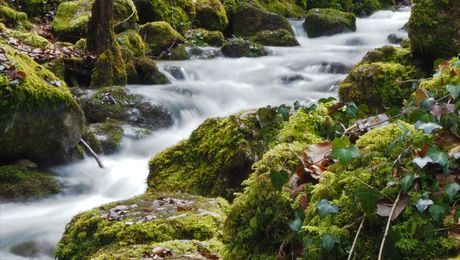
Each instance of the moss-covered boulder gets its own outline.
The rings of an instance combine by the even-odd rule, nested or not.
[[[91,87],[95,88],[99,88],[108,86],[119,85],[125,85],[127,82],[127,76],[125,63],[119,46],[118,44],[114,44],[113,47],[105,49],[102,53],[98,55],[95,64],[93,71],[91,75]]]
[[[304,16],[305,14],[307,4],[307,0],[286,0],[282,1],[264,0],[256,0],[249,2],[253,5],[260,9],[270,12],[275,13],[284,17],[291,18],[295,18],[297,19]],[[237,7],[242,2],[234,1]]]
[[[371,14],[376,11],[383,9],[388,9],[396,4],[395,3],[394,0],[361,0],[357,1],[347,0],[307,0],[307,9],[322,8],[331,8],[346,12],[352,12],[359,16],[367,16]]]
[[[258,57],[268,55],[268,53],[264,47],[261,44],[255,43],[249,40],[241,38],[235,38],[226,42],[222,45],[221,50],[224,55],[228,57],[234,58],[245,57]]]
[[[139,22],[142,24],[155,21],[164,21],[172,25],[176,29],[182,33],[184,33],[188,29],[190,29],[193,20],[196,14],[195,6],[194,1],[190,0],[179,0],[172,2],[168,0],[135,0],[134,2],[137,8],[139,17]]]
[[[86,37],[87,27],[92,8],[93,0],[78,0],[74,1],[69,1],[61,3],[56,11],[56,15],[52,23],[52,28],[59,38],[60,40],[74,42],[78,41],[81,38]],[[135,6],[132,0],[115,0],[114,5],[114,18],[116,26],[114,28],[117,33],[128,29],[134,29],[135,25],[138,20],[137,11]]]
[[[82,108],[85,112],[86,118],[90,123],[98,123],[103,122],[108,118],[118,120],[134,126],[146,128],[153,130],[172,125],[173,120],[172,116],[163,106],[151,104],[143,96],[129,93],[129,91],[123,87],[119,86],[101,88],[96,91],[87,91],[83,93],[78,93],[78,98]]]
[[[457,18],[460,16],[460,2],[453,0],[415,0],[411,15],[409,22],[409,36],[414,53],[418,56],[423,57],[430,65],[436,58],[449,58],[459,54],[460,52],[460,19]]]
[[[46,197],[58,193],[60,190],[60,184],[49,175],[35,170],[30,170],[22,166],[10,165],[5,166],[0,166],[0,202],[4,202],[31,199],[37,199]]]
[[[88,259],[137,258],[155,257],[154,247],[164,247],[171,254],[183,254],[189,251],[196,252],[212,250],[218,253],[220,247],[221,229],[228,203],[222,199],[213,199],[174,193],[157,193],[145,194],[126,201],[112,203],[77,215],[67,226],[63,236],[59,242],[55,253],[58,259]]]
[[[224,31],[229,23],[227,16],[226,11],[223,5],[220,0],[199,0],[195,2],[196,12],[195,25],[202,28],[213,31]]]
[[[14,65],[20,76],[16,79],[11,79],[6,73],[0,73],[0,130],[2,134],[0,138],[0,161],[8,161],[25,158],[38,162],[50,160],[57,161],[73,148],[79,141],[84,122],[84,115],[68,90],[65,83],[57,78],[54,74],[25,55],[19,53],[9,46],[0,43],[1,55]]]
[[[131,61],[133,66],[132,70],[128,75],[128,84],[145,84],[149,85],[154,84],[166,84],[170,82],[165,75],[161,72],[159,70],[156,64],[153,60],[149,58],[144,57],[142,58],[136,58]]]
[[[205,29],[199,28],[197,29],[189,30],[185,35],[186,42],[188,45],[197,46],[209,46],[207,45],[214,46],[220,46],[224,43],[225,39],[223,33],[219,31],[209,31]]]
[[[117,121],[109,118],[104,121],[105,122],[92,124],[89,127],[87,136],[89,137],[90,143],[96,147],[96,152],[103,152],[107,154],[113,153],[119,149],[123,136],[124,132],[122,122]]]
[[[149,53],[155,56],[160,56],[164,52],[171,48],[180,43],[184,43],[185,41],[184,37],[171,27],[169,23],[162,21],[157,22],[151,22],[144,25],[140,27],[140,34],[147,46]]]
[[[27,13],[29,17],[34,18],[42,18],[46,17],[47,18],[52,17],[61,1],[51,0],[17,0],[15,1],[10,1],[11,5],[17,10]]]
[[[146,50],[146,47],[142,39],[138,33],[136,31],[132,30],[127,30],[115,36],[116,41],[122,50],[124,49],[128,50],[133,57],[143,57]]]
[[[326,8],[324,9],[312,9],[308,12],[303,25],[308,37],[312,38],[316,37],[333,35],[339,33],[356,31],[356,19],[354,14],[340,11],[333,9]]]
[[[196,129],[188,139],[154,156],[149,162],[150,172],[148,179],[149,189],[153,191],[179,191],[210,196],[223,196],[231,198],[234,191],[241,189],[240,184],[248,175],[254,162],[260,159],[263,153],[268,149],[268,145],[276,135],[281,126],[282,120],[274,108],[262,108],[257,111],[241,113],[224,118],[214,118],[206,120],[200,127]]]
[[[414,90],[412,84],[408,84],[402,83],[402,81],[417,78],[423,77],[424,75],[419,66],[419,62],[413,58],[410,49],[406,49],[389,46],[385,46],[368,52],[360,63],[355,66],[351,72],[339,85],[339,96],[341,100],[366,104],[371,108],[379,110],[401,105],[404,99],[407,99]]]
[[[299,44],[295,37],[294,37],[292,33],[284,29],[277,29],[279,30],[271,31],[267,30],[259,32],[252,38],[253,41],[260,44],[267,46],[298,46]]]
[[[0,41],[2,41],[2,38],[7,41],[10,37],[22,44],[23,44],[32,48],[51,48],[52,44],[45,38],[35,33],[28,32],[6,28],[2,29],[0,27],[0,31],[2,35],[0,37]]]
[[[248,37],[256,35],[259,32],[266,30],[273,30],[284,29],[288,31],[294,35],[291,25],[287,19],[277,14],[268,12],[247,4],[243,4],[237,8],[233,16],[232,21],[232,32],[234,36]]]
[[[17,28],[26,29],[30,27],[31,27],[31,25],[28,21],[28,17],[26,13],[22,12],[20,12],[6,5],[1,4],[0,8],[0,23],[2,23],[11,28]]]

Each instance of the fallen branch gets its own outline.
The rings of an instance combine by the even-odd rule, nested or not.
[[[350,260],[354,251],[355,246],[359,235],[364,223],[365,217],[363,217],[361,222],[354,239],[351,249],[349,253],[348,260]]]
[[[88,151],[94,158],[98,164],[100,168],[104,168],[104,167],[98,156],[90,146],[82,139],[80,139],[80,142]]]
[[[393,205],[389,216],[388,219],[384,234],[383,239],[381,243],[378,259],[379,260],[383,259],[382,258],[385,241],[388,234],[391,222],[396,206],[398,203],[400,198],[401,192],[400,190],[395,201]]]

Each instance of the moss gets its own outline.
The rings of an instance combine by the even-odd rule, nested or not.
[[[103,152],[103,148],[100,140],[97,138],[95,133],[89,127],[85,127],[83,130],[82,134],[82,138],[93,150],[95,152],[98,154],[99,154]]]
[[[249,5],[245,4],[240,6],[237,8],[233,17],[232,22],[233,35],[237,36],[246,37],[254,36],[256,34],[261,31],[267,30],[271,30],[284,29],[294,34],[291,26],[288,20],[281,16],[274,13],[270,13]]]
[[[84,38],[79,39],[77,42],[76,42],[74,46],[78,49],[81,50],[86,50],[86,39]]]
[[[118,150],[121,144],[124,132],[121,122],[111,119],[106,119],[104,122],[90,125],[90,130],[95,134],[96,138],[100,143],[103,152],[107,154],[112,153]]]
[[[0,144],[2,148],[0,152],[0,162],[22,158],[26,158],[36,161],[53,155],[56,162],[59,156],[63,155],[76,145],[79,141],[84,120],[82,112],[67,88],[66,84],[58,79],[54,74],[25,55],[17,52],[7,45],[0,44],[5,51],[6,56],[23,76],[17,84],[11,83],[5,74],[0,74],[0,96],[0,130],[2,134],[0,138]]]
[[[220,46],[224,43],[225,39],[223,34],[219,31],[210,31],[200,28],[199,29],[195,29],[187,31],[185,35],[187,45],[188,44],[194,46],[200,46],[204,47],[209,45],[214,46]]]
[[[50,196],[59,192],[61,188],[57,181],[53,179],[50,175],[33,170],[33,171],[20,166],[0,166],[0,199],[3,201],[11,201],[29,199],[37,199]]]
[[[190,57],[189,53],[188,53],[186,48],[184,44],[178,44],[180,45],[173,47],[175,48],[170,49],[170,51],[163,56],[162,55],[161,59],[166,60],[188,60]]]
[[[83,213],[73,218],[58,244],[56,255],[59,259],[88,259],[100,249],[101,254],[111,254],[119,252],[125,254],[143,254],[136,249],[148,245],[177,245],[177,240],[190,240],[207,241],[221,238],[220,228],[225,216],[225,210],[228,204],[223,199],[210,199],[194,196],[170,193],[147,193],[129,200],[113,203]],[[123,213],[115,209],[122,209]]]
[[[395,2],[392,0],[353,0],[355,1],[349,0],[307,0],[307,9],[322,8],[331,8],[346,12],[352,12],[360,16],[367,16],[378,10],[389,8],[395,5]]]
[[[439,67],[435,74],[433,75],[432,79],[422,81],[419,87],[427,90],[432,93],[437,97],[442,97],[448,94],[446,90],[445,86],[449,84],[456,85],[460,84],[460,59],[456,57],[446,62],[444,65]]]
[[[128,76],[128,82],[131,84],[164,84],[169,83],[169,81],[164,74],[160,72],[156,64],[152,59],[144,57],[145,58],[134,59],[133,62],[134,70]]]
[[[306,0],[288,0],[284,1],[266,0],[258,0],[252,2],[253,5],[263,10],[270,12],[275,13],[284,17],[293,18],[299,18],[305,15]]]
[[[87,27],[91,11],[93,0],[78,0],[76,1],[69,1],[61,3],[56,11],[56,15],[52,23],[52,28],[59,38],[61,40],[75,42],[81,38],[86,37]],[[133,3],[131,0],[116,0],[114,3],[114,9],[115,31],[120,32],[129,29],[134,29],[135,25],[138,20],[137,12]]]
[[[12,28],[27,29],[31,27],[31,25],[28,21],[28,17],[26,13],[22,12],[19,12],[14,9],[2,4],[0,7],[0,23],[4,23],[7,26]]]
[[[222,3],[218,0],[199,0],[195,2],[196,12],[196,16],[195,25],[202,28],[213,31],[213,30],[218,31],[224,31],[229,23],[227,16],[226,11]]]
[[[295,37],[288,31],[284,29],[277,29],[279,30],[271,31],[266,30],[264,31],[259,32],[251,39],[255,42],[263,45],[270,46],[298,46],[299,44]]]
[[[412,48],[415,54],[425,59],[430,69],[433,61],[438,58],[450,58],[460,53],[460,36],[458,32],[460,29],[460,21],[456,18],[460,16],[460,2],[453,0],[416,0],[412,9],[409,24],[409,36]]]
[[[112,48],[108,48],[98,56],[91,77],[91,86],[94,88],[98,88],[106,86],[121,85],[125,85],[127,81],[127,77],[125,64],[121,54],[121,52],[119,47],[116,43]]]
[[[149,162],[150,172],[148,179],[149,190],[174,190],[210,196],[219,196],[231,197],[234,190],[240,190],[240,185],[250,172],[251,166],[268,149],[268,145],[279,129],[281,120],[273,108],[265,108],[255,112],[233,115],[227,118],[214,118],[206,120],[202,125],[193,132],[190,138],[154,156]],[[267,114],[266,125],[261,126],[261,121],[258,120],[258,114]]]
[[[311,9],[307,14],[303,25],[305,30],[310,38],[332,35],[334,34],[353,31],[356,31],[356,19],[354,15],[355,14],[343,12],[338,10],[325,8],[326,9]]]
[[[20,42],[33,48],[48,48],[52,47],[52,45],[48,40],[41,36],[36,34],[37,33],[24,32],[16,30],[10,29],[5,28],[2,32],[3,33],[2,37],[6,39],[10,37],[14,38],[20,41]]]
[[[145,45],[142,39],[138,33],[136,31],[132,30],[128,30],[126,31],[116,35],[116,40],[120,47],[123,48],[127,48],[132,53],[134,57],[143,57],[146,49]]]
[[[186,42],[182,35],[181,35],[171,27],[171,25],[166,22],[160,21],[162,22],[151,22],[143,25],[140,29],[140,34],[145,42],[150,53],[155,56],[158,56],[172,46],[181,43]]]
[[[65,74],[64,76],[65,71],[65,67],[64,60],[61,58],[57,58],[55,59],[50,61],[43,64],[43,66],[49,70],[57,77],[61,80],[64,81],[65,79]]]
[[[268,53],[265,48],[261,45],[257,43],[252,42],[252,41],[241,38],[235,38],[226,42],[222,45],[221,50],[224,55],[228,57],[236,58],[243,57],[258,57],[267,55]]]

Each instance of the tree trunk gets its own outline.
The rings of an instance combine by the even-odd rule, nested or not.
[[[114,39],[114,33],[112,23],[113,12],[114,0],[95,0],[95,1],[92,7],[92,14],[88,24],[87,43],[87,50],[92,53],[96,54],[100,54],[105,50],[112,47]]]

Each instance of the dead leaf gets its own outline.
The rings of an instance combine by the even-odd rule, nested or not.
[[[341,101],[339,101],[337,102],[330,107],[328,109],[328,113],[329,115],[333,114],[345,106],[345,103]]]
[[[310,145],[308,147],[304,152],[305,157],[306,156],[310,163],[315,164],[316,164],[322,161],[328,157],[332,151],[332,146],[331,142],[324,142],[326,143],[322,143]]]
[[[409,203],[409,197],[406,195],[399,200],[393,213],[392,220],[391,218],[392,221],[396,219],[408,205]],[[379,203],[377,205],[377,215],[381,216],[382,217],[389,217],[390,215],[393,204]]]
[[[415,98],[416,106],[419,107],[420,107],[421,103],[428,98],[429,98],[428,92],[424,89],[420,88],[417,88],[415,92]]]

